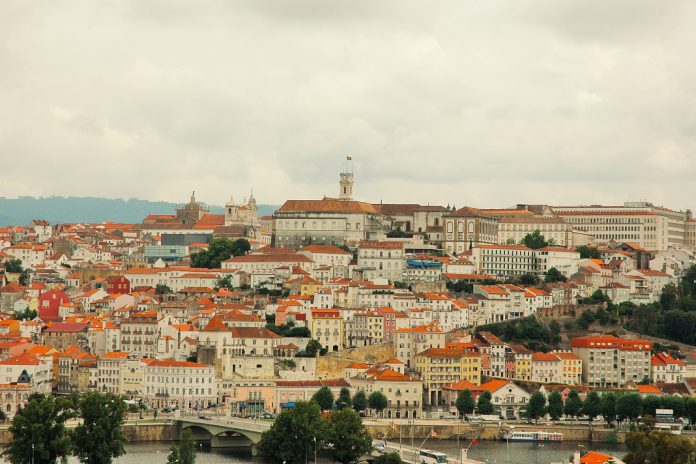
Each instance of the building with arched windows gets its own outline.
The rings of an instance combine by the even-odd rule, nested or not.
[[[494,244],[498,243],[498,233],[499,221],[496,217],[486,214],[479,209],[468,207],[463,207],[444,216],[443,246],[443,250],[449,254],[460,254],[475,246],[483,244]]]

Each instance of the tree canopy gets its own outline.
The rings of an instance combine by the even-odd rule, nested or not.
[[[601,399],[598,393],[594,391],[590,391],[587,395],[583,403],[582,410],[582,414],[588,416],[590,422],[600,415],[602,410],[602,404]]]
[[[350,391],[347,387],[343,387],[339,392],[339,395],[336,401],[336,409],[350,408],[352,405]]]
[[[576,247],[576,251],[580,252],[580,259],[601,259],[601,252],[595,247],[583,245]]]
[[[522,244],[532,249],[536,249],[543,248],[549,245],[545,238],[538,229],[527,235],[522,239]]]
[[[478,396],[477,405],[478,414],[492,414],[494,409],[493,408],[491,392],[485,391]]]
[[[368,408],[368,403],[366,395],[363,390],[359,390],[352,398],[352,406],[354,410],[358,411],[363,411]]]
[[[233,241],[224,237],[219,237],[212,240],[209,244],[207,249],[191,254],[191,266],[198,268],[220,268],[222,262],[234,256],[239,256],[243,255],[250,250],[250,243],[245,239],[240,239]]]
[[[331,392],[330,388],[326,386],[321,386],[315,393],[312,397],[312,401],[316,402],[322,410],[328,410],[332,409],[334,401],[333,393]]]
[[[37,464],[55,464],[59,459],[63,459],[68,455],[70,448],[70,439],[65,427],[65,422],[72,417],[71,402],[65,398],[56,398],[50,395],[33,394],[29,397],[26,407],[19,410],[13,418],[9,431],[12,435],[12,440],[2,453],[12,464],[23,464],[31,462],[33,455],[33,462]]]
[[[622,460],[627,464],[686,464],[694,462],[696,458],[696,445],[687,437],[664,432],[645,430],[628,433],[625,439],[625,444],[628,450],[628,452]]]
[[[544,279],[545,283],[563,282],[567,281],[567,277],[560,272],[557,268],[553,267],[548,269]]]
[[[305,462],[306,457],[314,453],[315,448],[320,449],[326,435],[326,422],[322,420],[319,407],[314,401],[309,402],[298,402],[293,408],[283,411],[277,418],[269,430],[264,432],[258,446],[259,453],[269,461],[279,463],[284,461],[290,464]]]
[[[11,273],[22,273],[24,270],[21,260],[16,258],[12,258],[4,262],[4,267],[6,272]]]
[[[125,439],[121,429],[124,420],[126,409],[125,403],[122,399],[111,394],[104,394],[97,392],[89,392],[82,397],[79,403],[79,414],[83,422],[72,431],[73,451],[80,461],[87,464],[111,464],[114,457],[118,457],[125,453],[124,445]]]
[[[559,419],[563,414],[563,401],[560,392],[556,391],[552,391],[548,396],[548,413],[551,419],[555,421]]]
[[[333,411],[330,416],[327,431],[326,441],[333,444],[328,450],[329,455],[336,461],[343,463],[351,463],[357,461],[358,458],[370,452],[372,448],[372,439],[357,413],[351,409],[347,408]]]
[[[574,390],[570,390],[565,402],[564,403],[564,414],[569,417],[576,418],[580,413],[582,409],[583,404],[579,397],[578,393]]]
[[[460,415],[464,415],[471,414],[475,407],[475,402],[472,394],[469,389],[465,389],[458,394],[455,405]]]
[[[547,412],[546,401],[547,403],[545,396],[540,392],[538,391],[531,395],[530,400],[527,407],[527,419],[538,421],[538,419],[545,416]]]
[[[368,403],[369,407],[379,413],[383,410],[387,408],[388,402],[387,398],[382,392],[378,391],[374,391],[369,395],[368,399]]]

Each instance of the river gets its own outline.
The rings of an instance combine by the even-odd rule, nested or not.
[[[547,444],[543,446],[538,446],[528,443],[509,443],[510,464],[546,464],[567,461],[581,443],[575,442],[565,442],[557,444]],[[169,446],[165,443],[149,443],[147,444],[131,444],[126,446],[126,454],[114,460],[115,464],[165,464]],[[246,454],[227,450],[216,450],[198,453],[195,464],[265,464],[260,458],[253,458]],[[499,441],[483,441],[471,446],[469,453],[469,458],[491,463],[507,464],[507,443]],[[446,453],[452,458],[457,457],[457,442],[448,440],[429,440],[424,447]],[[611,453],[621,458],[625,452],[621,445],[612,446],[608,445],[596,445],[595,451]],[[68,464],[74,464],[79,463],[75,457],[69,457]],[[0,463],[5,464],[8,462],[0,458]],[[586,442],[583,446],[590,446]]]

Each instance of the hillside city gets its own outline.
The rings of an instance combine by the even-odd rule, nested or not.
[[[696,322],[689,311],[696,306],[696,223],[690,211],[676,211],[646,202],[627,202],[622,205],[520,205],[506,209],[450,205],[376,204],[355,199],[353,172],[342,172],[336,197],[285,201],[272,216],[259,216],[254,195],[226,202],[224,214],[212,214],[194,195],[169,215],[148,215],[139,223],[49,223],[39,217],[31,223],[0,228],[0,378],[0,409],[11,419],[33,393],[67,394],[94,391],[118,395],[153,412],[234,417],[273,417],[327,387],[337,399],[343,390],[371,398],[360,414],[388,419],[457,418],[460,394],[468,389],[476,406],[468,408],[473,416],[495,415],[509,421],[530,417],[530,401],[537,394],[585,399],[593,393],[628,392],[647,397],[689,398],[696,393]],[[565,416],[582,416],[580,409],[565,411]],[[378,391],[386,401],[372,400]]]

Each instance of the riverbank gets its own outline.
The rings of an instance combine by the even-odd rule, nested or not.
[[[128,423],[123,425],[122,428],[127,443],[146,443],[150,442],[159,443],[173,442],[179,440],[177,426],[171,422],[159,421],[161,422],[151,421],[140,423]],[[12,437],[9,428],[9,424],[4,426],[0,427],[0,445],[5,445],[9,443]],[[68,428],[74,427],[74,424],[68,424]]]
[[[408,438],[421,439],[432,436],[439,440],[445,439],[462,439],[501,440],[501,428],[496,424],[485,424],[478,426],[471,426],[466,423],[457,423],[445,424],[441,423],[427,424],[422,424],[395,423],[387,421],[379,422],[366,422],[366,427],[373,438],[381,439],[386,438],[391,441]],[[596,428],[591,429],[585,426],[562,424],[548,425],[516,424],[515,429],[521,431],[546,431],[563,433],[564,441],[592,443],[623,443],[626,432],[618,432],[614,429]]]
[[[375,421],[367,420],[365,424],[368,431],[373,438],[380,439],[386,438],[391,441],[406,440],[422,440],[428,437],[438,441],[442,440],[471,439],[475,438],[479,440],[490,441],[501,439],[501,430],[497,424],[485,424],[481,426],[472,426],[460,423],[420,423],[415,425],[407,423],[397,423],[385,420]],[[527,430],[534,431],[551,431],[564,433],[564,441],[603,444],[623,443],[625,433],[613,429],[597,428],[590,429],[584,426],[561,424],[549,425],[517,424],[514,429],[521,431]],[[128,443],[164,443],[177,441],[179,432],[175,424],[166,420],[143,420],[124,424],[123,431]],[[0,427],[0,445],[8,444],[11,439],[8,424]],[[68,423],[68,428],[74,427],[77,423]]]

